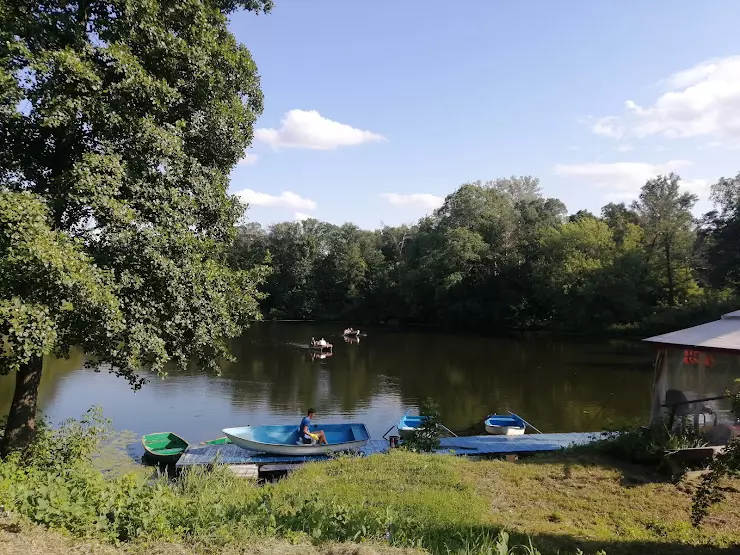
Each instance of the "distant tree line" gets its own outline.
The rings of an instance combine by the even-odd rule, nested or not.
[[[711,188],[715,209],[698,219],[691,214],[698,197],[680,190],[680,177],[672,173],[647,180],[636,202],[606,204],[598,216],[582,210],[568,217],[565,205],[558,199],[542,197],[537,177],[516,177],[462,184],[435,212],[414,224],[367,231],[349,223],[339,226],[311,219],[277,224],[266,229],[254,222],[239,228],[230,256],[232,265],[243,270],[268,261],[273,271],[266,284],[262,310],[267,319],[351,319],[366,322],[424,323],[456,327],[588,330],[624,328],[643,329],[681,324],[714,316],[731,307],[740,289],[740,176],[722,179]]]

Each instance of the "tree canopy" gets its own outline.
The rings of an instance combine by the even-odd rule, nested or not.
[[[0,327],[8,341],[0,359],[0,373],[18,372],[16,390],[2,449],[25,444],[33,433],[36,391],[45,353],[65,354],[72,345],[82,346],[102,364],[140,386],[142,369],[164,373],[167,364],[197,360],[202,368],[217,369],[216,359],[228,356],[227,339],[240,333],[250,319],[258,316],[259,284],[265,272],[259,263],[236,270],[226,263],[236,224],[245,208],[227,192],[229,173],[251,142],[254,122],[261,112],[263,100],[256,66],[246,47],[238,43],[227,27],[227,15],[239,8],[269,12],[271,0],[104,0],[31,2],[24,0],[1,0],[0,5],[0,273]]]
[[[350,224],[338,226],[313,220],[280,223],[265,230],[256,223],[240,229],[231,259],[248,263],[271,256],[274,270],[266,285],[265,313],[274,318],[352,318],[370,322],[393,321],[488,329],[549,328],[588,331],[660,321],[670,311],[708,310],[709,305],[731,301],[740,290],[738,247],[740,243],[740,177],[720,180],[713,190],[718,208],[697,221],[691,213],[697,197],[681,191],[679,175],[668,174],[648,180],[633,205],[610,203],[597,216],[583,209],[568,217],[565,205],[557,199],[543,197],[536,177],[513,177],[464,184],[446,198],[441,208],[414,224],[364,231]]]

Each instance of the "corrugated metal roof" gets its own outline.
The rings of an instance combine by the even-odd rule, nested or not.
[[[723,315],[720,320],[669,333],[648,338],[645,341],[654,343],[672,345],[694,348],[717,349],[740,352],[740,310]]]

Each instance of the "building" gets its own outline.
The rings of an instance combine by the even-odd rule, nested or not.
[[[711,444],[722,444],[740,433],[740,409],[729,394],[740,392],[740,310],[725,315],[719,320],[646,339],[658,348],[655,364],[651,418],[651,424],[657,424],[666,418],[672,421],[677,417],[692,417],[695,424],[705,429]]]

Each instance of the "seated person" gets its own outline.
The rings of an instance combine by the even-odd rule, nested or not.
[[[307,415],[302,420],[299,429],[300,439],[305,444],[312,444],[316,443],[325,445],[327,442],[324,432],[320,430],[310,431],[311,420],[316,414],[315,410],[312,408],[308,410]]]

